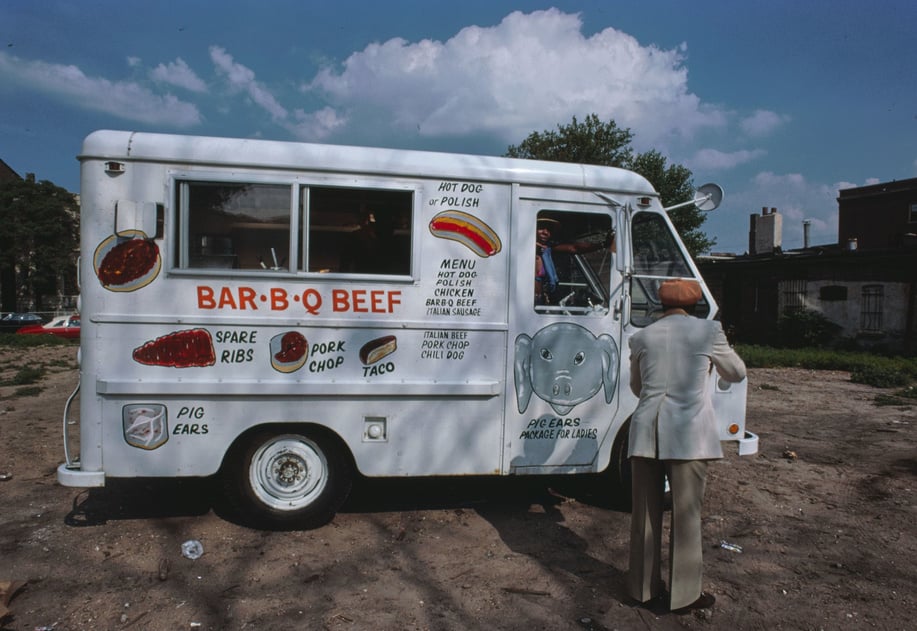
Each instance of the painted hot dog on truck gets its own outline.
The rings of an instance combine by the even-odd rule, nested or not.
[[[432,219],[429,225],[430,232],[437,237],[457,241],[472,250],[477,255],[485,258],[496,254],[503,248],[498,236],[485,222],[474,216],[458,210],[448,210],[439,213]]]

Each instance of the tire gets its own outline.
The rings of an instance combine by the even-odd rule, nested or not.
[[[337,440],[322,432],[310,431],[263,430],[242,439],[228,459],[224,475],[226,489],[234,506],[243,517],[252,518],[256,524],[280,527],[316,528],[329,522],[349,495],[353,479],[353,464]]]
[[[580,474],[573,476],[559,476],[557,484],[561,488],[568,487],[572,496],[576,497],[584,493],[589,502],[602,507],[626,511],[630,511],[632,494],[630,461],[627,457],[630,420],[628,420],[620,428],[612,444],[609,464],[604,470],[594,473]],[[565,481],[569,477],[571,482]]]

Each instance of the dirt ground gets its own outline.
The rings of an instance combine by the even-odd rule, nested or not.
[[[61,419],[64,402],[76,383],[75,346],[12,351],[0,345],[0,383],[24,366],[46,366],[38,395],[15,394],[22,386],[0,386],[0,581],[24,581],[0,626],[2,630],[239,629],[505,630],[568,629],[912,629],[917,610],[916,408],[875,405],[876,388],[850,383],[848,373],[784,369],[751,370],[748,427],[760,435],[760,454],[743,458],[731,454],[711,467],[705,509],[705,587],[718,597],[714,608],[680,617],[631,605],[622,590],[628,551],[628,514],[582,492],[577,479],[359,481],[352,497],[331,524],[313,531],[258,531],[230,521],[207,482],[118,482],[98,490],[68,489],[56,484],[55,469],[62,460]],[[194,561],[182,557],[181,544],[190,538],[201,541],[205,554]],[[741,552],[718,547],[721,540],[741,546]]]

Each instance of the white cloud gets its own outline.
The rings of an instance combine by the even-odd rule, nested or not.
[[[641,46],[634,37],[610,27],[588,37],[583,34],[581,17],[554,9],[526,14],[514,11],[494,27],[466,26],[447,42],[424,40],[414,43],[398,38],[370,45],[346,59],[341,69],[324,68],[303,90],[321,95],[351,122],[389,120],[396,130],[410,130],[425,136],[490,134],[513,143],[535,130],[550,128],[593,113],[634,130],[639,146],[654,146],[667,139],[689,137],[701,128],[725,126],[727,117],[722,111],[702,105],[699,98],[688,90],[682,50],[662,50],[654,46]]]
[[[0,51],[0,80],[19,83],[85,109],[103,112],[125,119],[150,124],[189,127],[201,122],[200,112],[195,105],[181,100],[170,94],[160,95],[135,82],[115,81],[87,76],[76,66],[24,60]]]
[[[234,61],[233,57],[222,48],[217,46],[211,46],[209,50],[211,58],[217,69],[218,73],[222,74],[234,90],[239,90],[247,94],[252,101],[271,115],[275,122],[285,121],[288,117],[288,112],[264,86],[256,80],[254,71]]]
[[[758,149],[752,150],[742,150],[731,152],[724,152],[713,149],[703,149],[698,151],[687,161],[687,165],[694,171],[699,171],[722,170],[729,169],[756,159],[766,155],[766,151]]]
[[[776,188],[780,188],[795,191],[803,190],[806,185],[805,177],[798,173],[779,175],[768,171],[757,173],[753,180],[754,184],[760,189],[764,190]]]
[[[183,59],[177,57],[176,61],[169,64],[159,64],[156,68],[151,71],[151,78],[156,81],[173,85],[186,89],[192,92],[201,93],[206,92],[206,85],[186,63]]]
[[[740,128],[748,135],[754,137],[760,137],[768,135],[782,125],[790,121],[790,117],[766,110],[756,110],[753,114],[740,121]]]
[[[343,117],[332,108],[326,107],[315,112],[309,113],[299,109],[294,113],[297,121],[290,129],[298,139],[312,141],[326,138],[329,134],[342,127],[347,123],[347,119]]]

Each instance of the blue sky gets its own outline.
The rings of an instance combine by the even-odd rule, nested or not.
[[[515,2],[468,0],[459,3],[412,0],[311,2],[307,0],[137,1],[3,0],[0,11],[0,157],[20,174],[30,173],[76,192],[79,188],[78,152],[86,134],[103,128],[410,148],[500,155],[527,136],[593,113],[633,130],[636,150],[655,149],[693,171],[695,184],[718,181],[727,191],[722,207],[710,214],[704,230],[717,239],[716,251],[745,252],[750,214],[775,206],[784,216],[784,248],[802,247],[802,220],[810,220],[812,244],[836,243],[838,189],[917,176],[917,4],[913,0],[736,2],[680,0]]]

